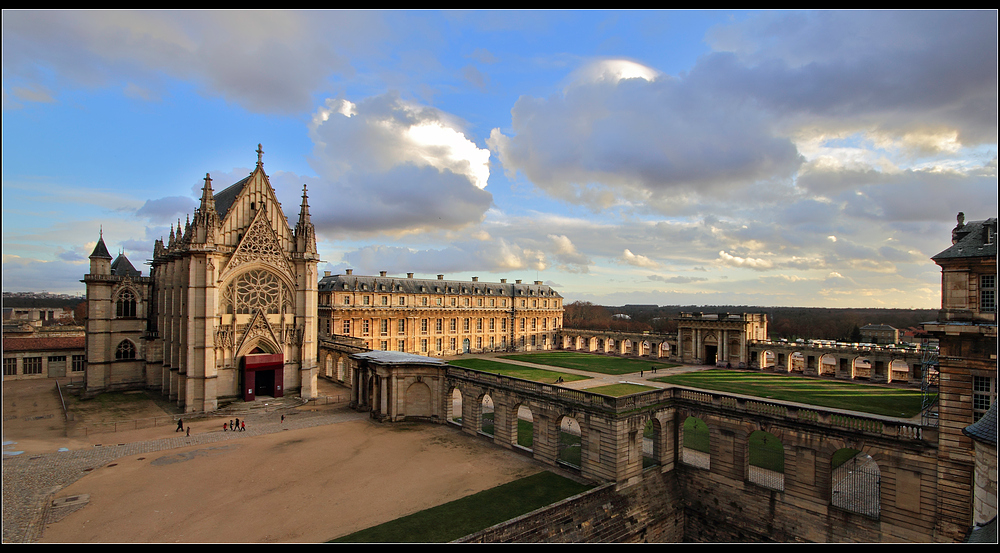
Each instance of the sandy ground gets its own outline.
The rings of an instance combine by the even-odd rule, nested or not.
[[[96,470],[56,493],[54,500],[89,494],[88,505],[45,527],[41,543],[68,542],[248,542],[322,542],[545,470],[530,458],[464,434],[450,425],[412,424],[381,424],[363,420],[243,438],[121,458]],[[29,452],[50,452],[62,447],[92,447],[92,443],[120,443],[171,436],[173,428],[160,428],[68,439],[56,417],[44,418],[46,390],[36,391],[42,401],[4,382],[5,440],[16,439],[15,448]],[[194,421],[192,435],[215,430],[215,421]],[[8,400],[19,402],[8,412]],[[158,408],[145,406],[146,414]]]

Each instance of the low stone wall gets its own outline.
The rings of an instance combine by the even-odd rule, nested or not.
[[[458,540],[459,543],[672,543],[683,541],[684,518],[683,507],[674,472],[661,473],[658,467],[644,472],[637,482],[623,487],[610,483]]]

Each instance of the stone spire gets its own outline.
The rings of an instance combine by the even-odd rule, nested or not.
[[[201,200],[199,209],[202,213],[215,212],[215,205],[214,192],[211,184],[212,180],[209,173],[207,173],[204,179],[205,183],[203,187]]]
[[[258,156],[257,164],[257,168],[262,168],[263,163],[262,160],[262,156],[264,152],[262,149],[262,146],[259,142],[257,151],[256,152]]]
[[[298,251],[316,253],[315,231],[310,216],[306,184],[303,185],[302,201],[300,209],[299,218],[294,231]]]

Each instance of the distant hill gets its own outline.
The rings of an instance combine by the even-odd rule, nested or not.
[[[675,319],[683,312],[722,313],[765,313],[768,317],[770,338],[842,340],[848,340],[855,326],[861,327],[867,324],[886,324],[901,330],[911,327],[919,327],[921,323],[935,320],[938,310],[912,309],[771,307],[739,306],[654,306],[646,305],[600,306],[585,302],[574,302],[565,305],[564,327],[595,330],[648,331],[665,333],[676,332],[677,326]],[[626,314],[630,319],[614,318],[615,314]]]

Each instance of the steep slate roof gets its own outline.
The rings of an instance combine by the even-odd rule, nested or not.
[[[219,214],[220,220],[225,218],[227,212],[251,176],[248,176],[218,193],[214,194],[216,212]]]
[[[103,240],[103,235],[101,235],[98,242],[95,247],[92,254],[91,253],[90,258],[113,259],[109,252]]]
[[[114,260],[111,266],[111,274],[118,276],[141,277],[141,272],[134,268],[134,267],[123,253]]]
[[[963,429],[963,433],[971,438],[984,443],[991,444],[995,446],[997,442],[997,404],[995,401],[986,413],[979,420]]]
[[[996,257],[997,253],[996,239],[997,223],[997,218],[992,218],[987,220],[966,222],[963,226],[957,228],[952,232],[956,241],[952,246],[932,257],[933,260],[977,257]]]
[[[369,351],[351,355],[351,358],[361,360],[369,360],[379,364],[413,364],[436,365],[444,365],[448,364],[444,360],[425,356],[395,351]]]

